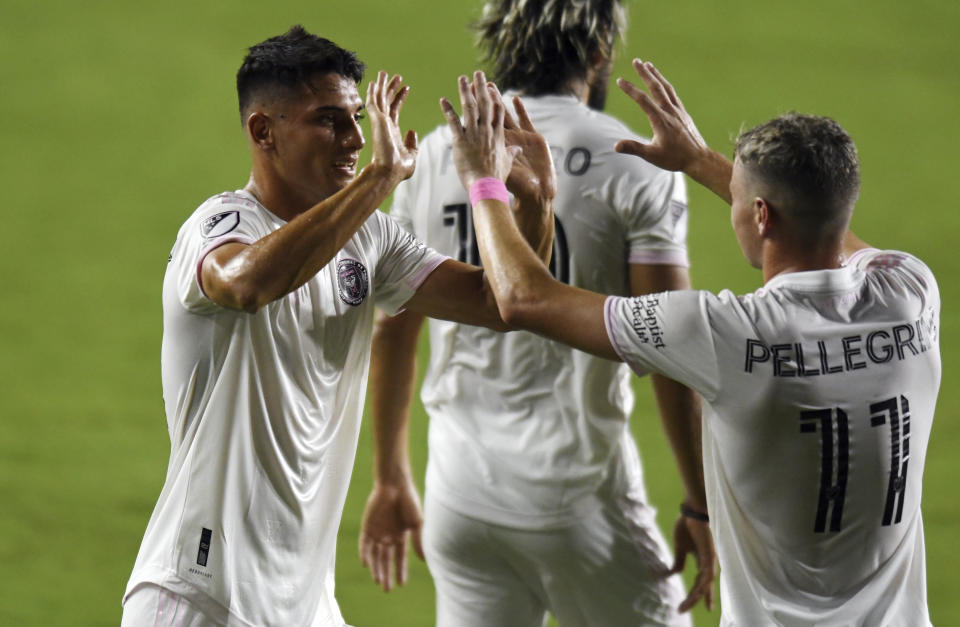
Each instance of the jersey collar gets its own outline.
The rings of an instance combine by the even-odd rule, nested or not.
[[[251,200],[261,212],[265,213],[279,224],[286,224],[287,221],[279,217],[271,211],[264,205],[251,193],[242,188],[236,190],[235,193]]]
[[[762,289],[767,290],[782,288],[811,292],[839,292],[851,290],[860,282],[861,273],[859,269],[851,265],[848,265],[835,269],[783,273],[769,280]]]
[[[579,104],[583,104],[581,100],[575,95],[571,94],[549,94],[531,95],[523,94],[515,90],[508,90],[502,95],[505,101],[511,100],[514,96],[518,96],[524,101],[535,101],[548,104],[568,104],[572,103]]]

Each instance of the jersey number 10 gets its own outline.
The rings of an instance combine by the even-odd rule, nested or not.
[[[814,527],[814,532],[821,533],[828,531],[835,532],[841,529],[849,464],[849,429],[847,412],[840,408],[829,408],[800,412],[800,432],[805,433],[821,433],[821,464],[819,497]],[[874,428],[889,424],[891,443],[891,461],[882,526],[901,523],[904,502],[909,454],[910,419],[908,398],[901,396],[870,404],[870,425]]]
[[[456,229],[457,245],[456,259],[462,262],[480,266],[481,262],[475,232],[472,225],[471,213],[467,204],[463,203],[444,205],[443,210],[443,226]],[[562,283],[570,284],[570,257],[566,235],[559,218],[555,215],[554,249],[549,266],[549,270],[552,276]]]

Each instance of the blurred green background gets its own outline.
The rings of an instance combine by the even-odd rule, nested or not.
[[[234,76],[247,47],[298,23],[360,53],[370,68],[402,73],[413,89],[401,122],[424,134],[441,122],[437,99],[455,93],[453,78],[474,68],[477,51],[464,25],[478,13],[479,0],[307,2],[234,0],[138,2],[4,0],[0,7],[0,185],[3,194],[0,341],[0,625],[118,625],[120,600],[149,515],[164,479],[169,447],[159,387],[160,285],[171,244],[182,221],[209,195],[245,184],[249,164],[235,106]],[[910,250],[927,261],[939,278],[944,306],[942,317],[943,388],[927,461],[924,499],[930,608],[936,625],[960,625],[953,543],[958,532],[957,482],[960,394],[953,378],[957,370],[958,292],[956,173],[960,92],[960,4],[954,0],[796,1],[630,2],[631,26],[614,75],[628,75],[631,56],[654,60],[676,86],[709,142],[728,153],[736,131],[792,109],[834,116],[856,139],[862,156],[863,190],[853,225],[860,236],[876,245]],[[433,591],[427,570],[416,561],[408,585],[387,595],[374,588],[355,555],[359,517],[371,482],[369,424],[360,438],[357,462],[340,533],[337,591],[346,619],[356,626],[429,626],[433,620]],[[692,187],[690,247],[697,287],[751,291],[761,278],[743,262],[720,201]],[[660,524],[670,525],[680,494],[676,472],[656,422],[647,383],[638,379],[639,403],[634,419],[652,501],[661,508]],[[625,96],[611,92],[607,109],[645,133],[648,127]],[[418,407],[412,430],[414,462],[422,482],[426,419]],[[715,625],[719,615],[697,611],[697,625]]]

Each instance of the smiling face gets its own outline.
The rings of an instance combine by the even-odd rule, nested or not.
[[[319,75],[298,93],[277,100],[269,107],[273,145],[269,156],[274,182],[284,187],[287,194],[311,204],[321,201],[342,189],[354,179],[360,150],[364,147],[364,137],[359,124],[364,106],[354,80],[334,73]]]

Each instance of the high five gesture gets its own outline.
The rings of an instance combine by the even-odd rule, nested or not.
[[[402,137],[399,125],[399,114],[410,91],[409,86],[402,85],[402,77],[396,74],[388,81],[388,73],[380,71],[376,80],[369,84],[366,99],[366,109],[370,118],[373,141],[373,153],[370,166],[382,167],[391,173],[391,177],[396,183],[409,177],[414,171],[418,149],[416,132],[411,129]]]
[[[673,87],[652,63],[635,59],[633,65],[640,78],[649,91],[649,95],[627,80],[621,78],[617,80],[618,87],[639,105],[649,119],[654,136],[648,144],[632,140],[621,140],[614,148],[619,152],[638,156],[663,169],[683,172],[721,197],[729,204],[731,200],[729,188],[732,166],[729,160],[709,148]]]

